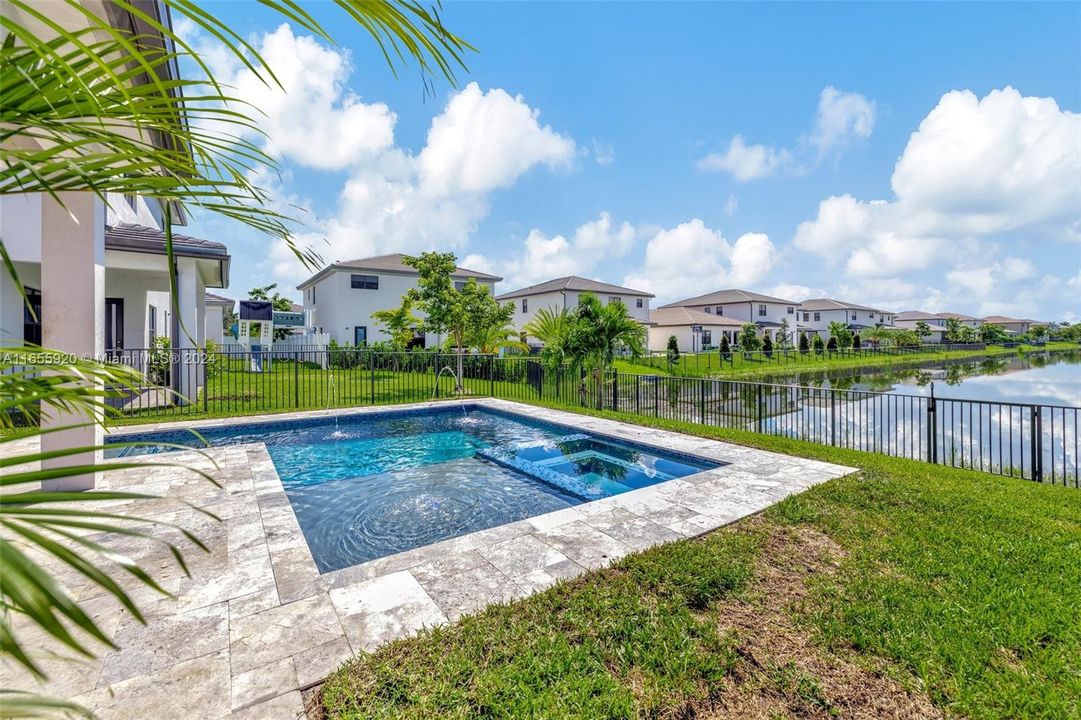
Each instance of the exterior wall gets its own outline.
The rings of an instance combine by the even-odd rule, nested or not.
[[[944,341],[945,337],[945,320],[937,318],[932,318],[922,321],[927,323],[931,330],[931,334],[921,339],[922,342],[940,343]],[[919,320],[899,320],[894,324],[898,328],[915,331]]]
[[[417,286],[417,276],[379,271],[340,269],[325,276],[314,284],[314,302],[312,298],[312,287],[306,287],[303,292],[304,309],[308,317],[308,324],[318,332],[327,334],[339,344],[354,344],[355,327],[366,327],[368,344],[390,341],[390,337],[372,316],[374,312],[399,307],[404,293]],[[355,289],[351,287],[351,278],[353,274],[373,275],[379,277],[379,289]],[[431,347],[442,341],[439,336],[429,333],[426,337],[426,346]],[[494,281],[478,281],[494,293]],[[425,317],[421,311],[415,311],[417,317]]]
[[[506,301],[514,304],[515,310],[510,322],[520,331],[529,323],[541,308],[557,310],[565,307],[569,311],[577,308],[581,292],[568,290],[551,292],[513,298]],[[606,306],[610,297],[618,297],[627,308],[629,316],[647,324],[650,317],[649,297],[634,295],[613,295],[605,294],[597,296]],[[522,300],[527,300],[527,308],[523,313]],[[638,307],[637,302],[640,298],[643,307]]]
[[[205,338],[215,343],[220,347],[223,343],[224,339],[223,318],[224,314],[223,309],[220,305],[207,305],[205,313]]]
[[[692,352],[696,350],[701,351],[703,347],[701,336],[699,338],[699,345],[695,347],[695,340],[691,325],[681,325],[677,326],[652,326],[648,328],[648,346],[650,351],[666,351],[669,337],[675,336],[681,353]],[[716,325],[702,324],[702,330],[710,332],[710,339],[708,345],[715,347],[720,344],[722,334],[728,333],[730,343],[734,343],[735,338],[738,333],[738,328]]]
[[[809,311],[798,309],[797,313],[799,321],[798,325],[802,328],[808,328],[804,331],[809,335],[818,334],[826,341],[830,337],[829,326],[830,322],[841,322],[847,324],[854,324],[872,326],[880,325],[893,326],[892,317],[881,313],[864,310],[840,309]],[[815,320],[816,313],[820,319]],[[806,314],[807,319],[803,319]]]
[[[164,226],[164,213],[161,203],[156,199],[148,199],[141,196],[131,196],[118,193],[107,193],[107,206],[106,225],[113,225],[121,223],[137,224],[162,230]]]
[[[787,304],[751,302],[730,303],[688,306],[691,309],[716,314],[717,307],[723,307],[723,317],[737,320],[742,323],[763,321],[775,323],[780,323],[784,318],[788,320],[790,332],[795,332],[796,324],[796,304]],[[779,328],[770,327],[765,330],[775,339]],[[766,316],[759,315],[759,305],[766,305]],[[788,313],[789,307],[794,312]]]

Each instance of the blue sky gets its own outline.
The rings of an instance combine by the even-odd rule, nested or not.
[[[386,252],[442,248],[507,278],[500,291],[570,272],[652,290],[661,302],[734,285],[798,300],[824,294],[896,310],[919,309],[1081,319],[1081,4],[447,3],[444,23],[478,47],[456,89],[437,81],[435,97],[425,97],[416,71],[403,67],[395,79],[367,35],[326,2],[311,10],[333,33],[337,46],[316,43],[257,4],[236,2],[209,6],[241,33],[250,36],[287,80],[285,96],[254,89],[248,99],[269,111],[267,123],[286,174],[271,186],[277,197],[309,207],[307,240],[330,261]],[[228,243],[234,255],[231,295],[274,280],[290,288],[308,273],[269,240],[198,215],[189,230]],[[249,88],[242,70],[222,64],[220,72]]]

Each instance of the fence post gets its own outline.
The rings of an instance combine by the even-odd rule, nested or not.
[[[369,362],[370,384],[370,399],[371,405],[376,405],[375,382],[374,353],[374,350],[369,349]]]
[[[836,393],[834,389],[830,388],[830,444],[836,447]]]
[[[1031,409],[1030,432],[1030,437],[1033,467],[1033,480],[1037,482],[1042,482],[1043,478],[1042,466],[1043,464],[1042,449],[1042,415],[1040,405],[1033,405]]]
[[[299,396],[299,355],[298,351],[294,351],[293,355],[294,365],[294,406],[299,409],[300,405]]]
[[[762,413],[762,385],[757,383],[756,388],[756,430],[758,433],[762,433],[763,420]]]
[[[705,388],[706,386],[706,380],[700,378],[698,381],[699,383],[699,421],[702,425],[706,424],[705,416],[706,394]]]
[[[618,370],[613,370],[612,397],[612,407],[613,411],[618,411],[618,379],[619,375]]]
[[[495,397],[495,356],[489,356],[490,393],[489,394],[490,397]],[[541,369],[540,381],[539,385],[541,398],[543,395],[543,366]]]
[[[203,375],[203,409],[204,413],[208,412],[209,381],[210,379],[207,372],[207,365],[209,358],[208,354],[204,348],[203,353],[202,373]]]
[[[930,384],[930,395],[928,401],[926,426],[927,424],[927,461],[931,463],[937,463],[937,430],[936,426],[937,412],[936,402],[934,394],[934,383]]]

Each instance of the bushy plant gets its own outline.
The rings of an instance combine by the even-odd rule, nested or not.
[[[671,335],[668,340],[667,344],[666,355],[669,365],[678,365],[680,358],[680,353],[677,339],[675,335]]]
[[[810,344],[806,333],[801,333],[799,339],[799,352],[802,354],[807,354],[810,350]]]
[[[205,379],[208,381],[218,376],[224,372],[226,367],[225,360],[221,354],[217,343],[212,340],[207,339],[205,343],[204,350],[205,355],[204,364]]]
[[[816,333],[813,340],[813,347],[814,351],[818,354],[822,354],[824,350],[824,344],[821,336]]]
[[[773,350],[773,341],[768,333],[763,335],[762,344],[762,349],[766,357],[771,357]]]
[[[826,349],[832,352],[838,350],[838,341],[836,336],[831,335],[826,345]]]
[[[722,359],[726,360],[730,358],[731,354],[731,349],[727,334],[722,333],[719,349],[720,354]]]
[[[165,386],[169,384],[172,350],[171,339],[167,336],[157,336],[152,344],[147,359],[147,373],[148,379],[153,385]]]
[[[860,335],[858,333],[853,336],[852,347],[853,349],[857,350],[861,349],[862,343]]]
[[[752,323],[746,323],[741,326],[738,338],[740,347],[744,351],[753,351],[759,349],[760,345],[760,341],[757,334],[757,327]]]

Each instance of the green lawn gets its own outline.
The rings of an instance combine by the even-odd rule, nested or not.
[[[535,596],[390,645],[345,666],[327,681],[320,698],[329,717],[574,717],[809,716],[880,715],[892,705],[909,707],[905,717],[926,717],[932,703],[949,716],[1061,718],[1081,717],[1081,492],[730,430],[596,412],[595,414],[856,466],[859,474],[823,484],[750,519],[700,538],[658,547]],[[831,548],[821,558],[796,540],[817,535]]]
[[[982,350],[962,350],[946,352],[931,352],[896,355],[873,354],[869,350],[860,355],[849,352],[818,355],[814,353],[801,354],[790,350],[787,355],[776,351],[769,360],[759,353],[747,358],[741,353],[732,353],[731,361],[721,361],[718,351],[682,354],[679,362],[670,368],[664,356],[652,356],[636,362],[617,360],[615,364],[619,372],[657,374],[667,374],[686,377],[712,376],[748,380],[801,372],[866,368],[902,368],[928,362],[972,358],[1012,356],[1022,352],[1077,349],[1078,345],[1069,343],[1049,343],[1042,348],[1025,347],[1008,349],[995,346]]]

